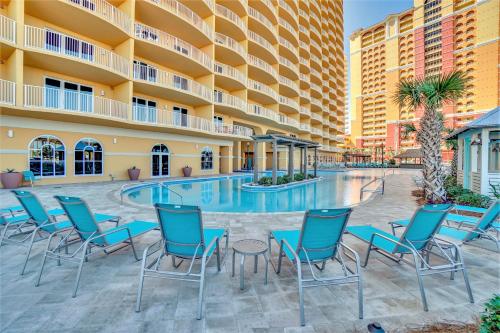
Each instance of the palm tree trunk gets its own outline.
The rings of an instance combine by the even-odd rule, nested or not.
[[[454,147],[453,150],[453,157],[451,163],[451,170],[450,174],[456,181],[457,177],[458,159],[458,151],[456,147]]]
[[[441,142],[441,134],[444,126],[437,116],[437,109],[430,107],[426,107],[424,114],[420,121],[420,129],[418,130],[416,139],[421,144],[422,154],[424,194],[427,202],[434,203],[444,202],[446,199],[446,192],[444,186],[444,174],[442,165]]]

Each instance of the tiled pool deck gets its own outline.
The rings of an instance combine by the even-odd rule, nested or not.
[[[463,248],[476,303],[468,304],[463,280],[460,274],[452,282],[447,275],[435,275],[424,278],[429,304],[429,313],[422,310],[415,271],[409,265],[399,265],[377,254],[373,255],[367,268],[363,270],[365,302],[365,319],[358,321],[355,285],[312,288],[305,291],[306,327],[299,327],[297,283],[294,272],[288,262],[279,277],[270,270],[270,282],[266,287],[263,283],[263,261],[256,276],[252,273],[253,265],[248,262],[244,291],[239,290],[239,277],[230,278],[230,260],[226,261],[222,272],[217,274],[213,261],[208,271],[204,318],[196,321],[195,314],[198,288],[196,284],[166,280],[151,279],[146,281],[141,313],[134,312],[134,308],[140,265],[134,260],[130,247],[108,256],[98,256],[85,263],[78,296],[70,298],[77,265],[66,263],[57,268],[54,261],[49,262],[40,287],[33,286],[45,245],[39,243],[35,247],[25,277],[18,276],[24,253],[19,246],[7,245],[0,248],[0,332],[9,332],[338,332],[365,332],[368,322],[377,321],[390,331],[404,332],[406,328],[437,321],[470,321],[480,314],[483,303],[495,292],[500,292],[500,268],[499,255],[492,251],[469,246]],[[349,224],[372,224],[389,231],[387,221],[410,217],[417,205],[409,193],[414,187],[410,173],[388,176],[385,195],[377,197],[355,208]],[[80,195],[97,211],[121,215],[125,221],[136,219],[155,220],[154,210],[120,205],[117,193],[123,183],[108,183],[37,187],[33,189],[48,206],[57,207],[53,195]],[[269,229],[300,227],[303,214],[204,214],[205,225],[229,226],[231,233],[230,242],[245,238],[265,239]],[[155,231],[140,238],[138,244],[139,252],[161,236]],[[367,247],[347,234],[343,239],[363,256]],[[16,204],[13,197],[7,190],[0,190],[0,205]],[[337,269],[336,264],[328,264],[329,269]]]

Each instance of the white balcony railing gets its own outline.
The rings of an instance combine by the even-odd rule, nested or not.
[[[249,114],[267,118],[272,120],[278,123],[299,128],[299,123],[297,120],[290,118],[283,114],[278,113],[270,109],[264,107],[260,105],[252,104],[248,104],[248,112]]]
[[[153,3],[177,16],[185,20],[197,28],[211,40],[213,40],[213,29],[199,16],[195,13],[189,8],[180,2],[175,0],[147,0]]]
[[[214,94],[214,104],[223,105],[238,109],[244,112],[246,112],[247,108],[247,103],[243,100],[235,96],[229,94],[223,93],[219,91],[215,91]]]
[[[277,32],[275,27],[268,18],[267,18],[261,13],[257,10],[252,7],[248,7],[248,10],[249,16],[255,19],[260,22],[268,28],[274,35],[275,36],[277,36]]]
[[[284,18],[280,17],[279,18],[279,24],[283,26],[287,30],[294,36],[297,36],[298,34],[297,30],[287,21]]]
[[[282,104],[289,106],[297,110],[298,111],[300,110],[299,106],[297,102],[287,97],[279,95],[279,103]]]
[[[312,127],[311,129],[311,133],[317,135],[322,136],[323,133],[321,129],[319,129]]]
[[[214,124],[214,132],[221,134],[234,135],[238,136],[249,137],[253,135],[253,131],[251,128],[243,127],[245,126],[226,124]]]
[[[76,5],[87,11],[88,11],[100,17],[118,27],[127,33],[131,32],[132,21],[129,16],[108,2],[103,0],[64,0],[72,5]]]
[[[295,55],[299,54],[297,48],[293,45],[286,39],[280,36],[279,39],[279,43],[284,46],[284,47],[288,49]]]
[[[16,87],[16,86],[15,82],[0,79],[0,104],[9,105],[15,105]]]
[[[237,41],[230,37],[220,33],[216,33],[215,38],[215,42],[221,45],[223,45],[231,49],[237,53],[244,57],[245,54],[247,53],[242,45],[237,42]]]
[[[293,18],[295,21],[296,22],[298,23],[298,19],[297,15],[289,5],[283,0],[279,0],[279,5],[280,7],[285,9]]]
[[[300,40],[299,42],[299,46],[303,49],[305,49],[308,53],[309,51],[309,44],[305,43],[304,41]]]
[[[311,104],[318,105],[316,106],[322,107],[322,103],[319,99],[311,97]]]
[[[179,91],[183,91],[197,96],[211,102],[212,100],[212,96],[211,89],[193,80],[171,73],[159,69],[151,66],[135,63],[133,66],[133,79],[141,81]]]
[[[298,86],[295,82],[286,77],[280,75],[279,78],[279,82],[282,84],[287,86],[292,89],[296,91],[299,91]]]
[[[135,37],[157,45],[163,48],[171,50],[192,59],[207,68],[211,71],[213,67],[212,60],[209,55],[208,55],[199,49],[180,39],[167,33],[151,27],[136,22],[135,27]]]
[[[270,96],[276,100],[278,100],[278,95],[276,91],[267,85],[258,81],[252,80],[253,79],[248,79],[248,83],[247,87],[250,89],[256,90],[264,93]]]
[[[311,113],[311,118],[312,118],[321,122],[322,122],[323,118],[322,116],[315,113]]]
[[[309,66],[309,60],[305,59],[307,58],[301,57],[299,59],[300,64],[307,66]]]
[[[276,9],[273,4],[271,0],[262,0],[262,1],[274,15],[276,17],[277,17],[277,13]]]
[[[245,85],[246,83],[246,78],[244,74],[235,68],[226,64],[221,63],[217,62],[214,62],[214,70],[215,74],[219,74],[227,76],[232,78],[236,80]]]
[[[245,33],[247,32],[247,28],[246,25],[242,19],[235,13],[226,7],[218,4],[216,4],[215,7],[215,12],[216,14],[225,18],[230,21],[236,25]]]
[[[300,96],[301,97],[305,99],[308,99],[309,101],[310,97],[310,93],[304,90],[299,90]]]
[[[248,35],[249,39],[260,45],[265,48],[270,52],[276,57],[277,57],[277,51],[275,47],[266,39],[258,34],[251,30],[248,30]]]
[[[280,64],[284,65],[285,66],[290,68],[291,69],[295,72],[299,72],[299,71],[296,65],[291,62],[291,61],[286,58],[282,56],[280,56],[279,59]]]
[[[311,128],[309,124],[301,123],[300,125],[300,129],[303,130],[307,131],[311,131]]]
[[[9,42],[15,44],[16,42],[16,22],[13,20],[5,16],[1,15],[0,16],[0,40],[3,41]]]
[[[309,109],[305,107],[302,107],[301,105],[300,109],[300,113],[306,115],[311,116],[311,113]]]
[[[93,95],[91,92],[85,93],[71,90],[25,85],[24,88],[24,106],[27,108],[33,108],[49,110],[58,110],[62,111],[89,114],[101,117],[107,117],[125,120],[127,119],[128,104],[118,101]]]
[[[260,68],[265,71],[269,73],[274,77],[277,79],[278,75],[276,70],[268,63],[261,59],[253,55],[248,54],[248,61],[250,64]]]
[[[310,81],[309,75],[302,73],[300,73],[299,76],[301,81],[303,81],[307,83],[311,82]]]
[[[42,50],[46,52],[59,54],[68,57],[77,59],[84,62],[88,62],[125,76],[129,77],[129,63],[127,59],[113,52],[83,40],[47,29],[30,26],[25,26],[25,46],[28,48]]]

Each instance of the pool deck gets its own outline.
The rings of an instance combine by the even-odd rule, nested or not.
[[[447,274],[424,277],[430,312],[423,311],[414,270],[410,266],[397,264],[378,254],[373,254],[367,268],[363,270],[365,302],[365,320],[357,319],[357,299],[355,285],[310,288],[305,290],[306,327],[299,327],[297,283],[292,267],[286,260],[280,277],[270,270],[268,286],[263,285],[263,263],[261,259],[258,273],[253,275],[253,263],[247,263],[245,274],[246,290],[240,291],[238,274],[232,279],[230,260],[226,260],[222,272],[217,273],[213,261],[208,269],[204,316],[202,320],[195,320],[198,285],[185,282],[153,279],[146,280],[141,313],[135,313],[134,309],[140,264],[134,260],[131,249],[127,248],[107,256],[97,256],[84,265],[80,289],[76,298],[70,297],[77,266],[64,262],[59,268],[53,261],[48,263],[40,288],[34,288],[34,282],[45,244],[35,245],[25,276],[19,276],[20,265],[24,257],[22,248],[11,245],[3,246],[0,250],[0,332],[238,332],[365,332],[368,322],[377,321],[392,332],[404,332],[406,328],[439,321],[473,321],[481,312],[483,303],[496,292],[500,292],[500,260],[496,252],[465,245],[463,249],[476,304],[468,304],[463,281],[459,273],[452,282]],[[415,173],[409,172],[402,175],[388,175],[384,196],[379,195],[355,208],[348,223],[353,225],[372,224],[388,231],[388,221],[410,217],[417,206],[410,192],[415,188],[411,176]],[[118,192],[123,182],[51,186],[40,186],[33,189],[48,207],[57,207],[53,195],[77,195],[83,197],[95,211],[123,216],[125,222],[135,219],[156,220],[154,210],[131,205],[120,206]],[[266,239],[268,230],[300,227],[303,217],[302,213],[258,214],[228,214],[208,213],[203,215],[206,226],[229,226],[231,242],[245,238]],[[153,231],[138,240],[138,251],[160,238],[159,232]],[[363,256],[367,246],[347,234],[343,239]],[[16,203],[10,192],[0,189],[0,202],[5,206]],[[330,262],[326,270],[337,270],[336,264]]]

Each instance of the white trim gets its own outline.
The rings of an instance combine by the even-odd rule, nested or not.
[[[0,149],[0,154],[17,154],[21,155],[28,154],[29,152],[29,148],[28,150],[16,149]]]
[[[75,165],[76,161],[76,158],[73,158],[73,176],[77,177],[84,176],[103,176],[105,172],[104,171],[104,148],[102,143],[98,140],[91,137],[85,137],[76,141],[72,154],[73,155],[75,154],[76,150],[76,145],[80,142],[84,140],[92,140],[98,143],[101,147],[101,152],[102,156],[101,163],[101,173],[85,174],[86,173],[80,174],[76,174],[76,169]],[[94,172],[95,170],[95,158],[93,161],[94,167]],[[84,163],[85,166],[85,160],[83,163]],[[88,147],[90,146],[85,146]],[[95,150],[94,153],[95,155]]]
[[[31,156],[31,152],[36,149],[32,149],[31,146],[34,141],[35,140],[42,137],[46,137],[50,140],[51,137],[56,139],[60,141],[63,146],[64,150],[63,149],[64,155],[63,165],[64,167],[64,174],[62,175],[55,175],[55,152],[56,150],[54,149],[53,165],[54,169],[54,175],[50,176],[43,176],[43,174],[42,169],[43,171],[42,162],[43,164],[42,153],[40,156],[40,175],[37,177],[44,178],[59,178],[66,177],[67,173],[66,174],[67,166],[67,151],[66,146],[64,143],[64,141],[57,136],[50,134],[42,134],[36,136],[28,143],[27,166],[27,170],[31,170],[30,165]],[[40,150],[40,154],[42,152],[41,151],[42,147]]]

